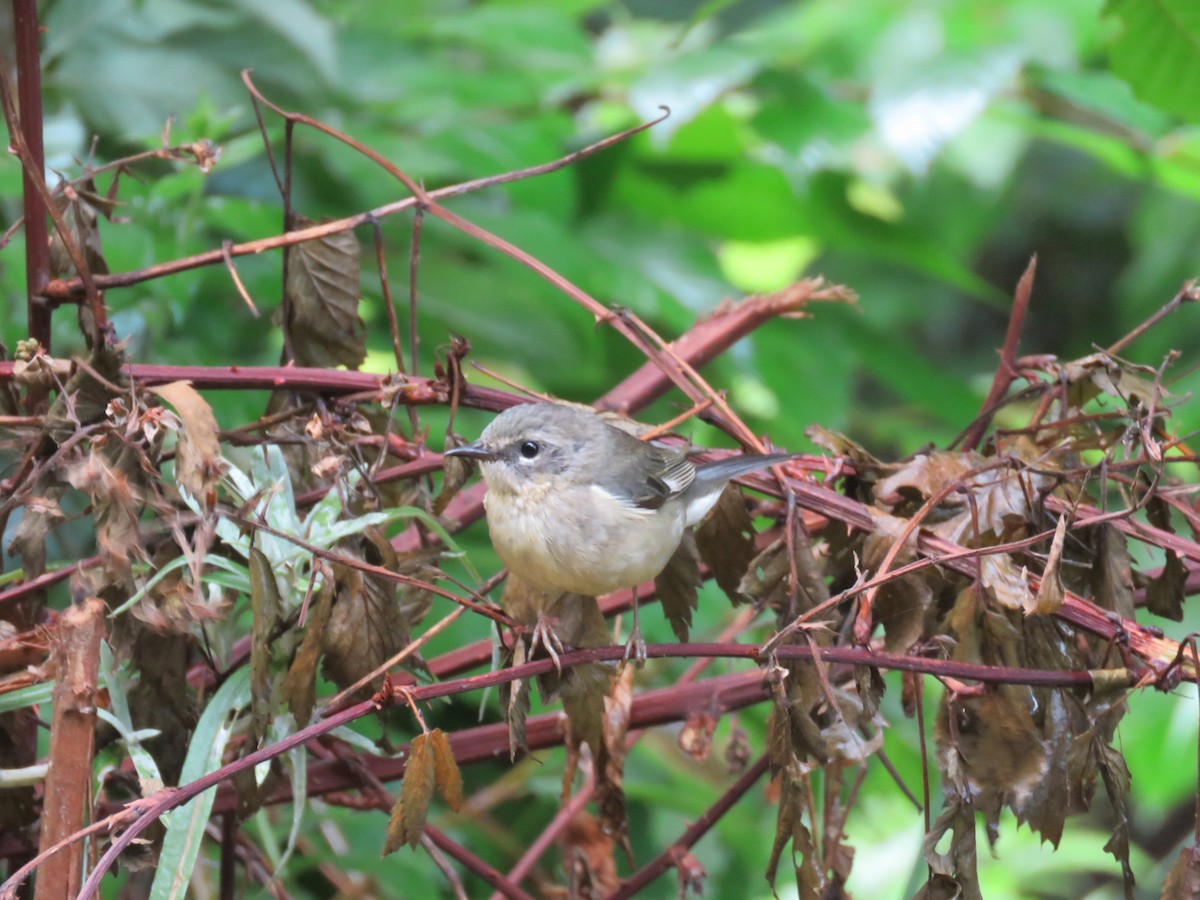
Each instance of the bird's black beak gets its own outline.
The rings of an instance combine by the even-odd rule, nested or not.
[[[475,443],[455,448],[444,451],[444,456],[454,456],[481,461],[491,461],[497,458],[496,454],[492,451],[485,448],[478,443]]]

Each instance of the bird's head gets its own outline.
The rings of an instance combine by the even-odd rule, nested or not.
[[[587,482],[587,472],[604,465],[604,460],[614,452],[615,444],[623,433],[607,424],[593,412],[581,408],[552,403],[531,403],[513,407],[500,414],[484,430],[477,442],[448,450],[444,455],[477,460],[491,492],[517,493],[525,486],[553,481],[567,485]]]

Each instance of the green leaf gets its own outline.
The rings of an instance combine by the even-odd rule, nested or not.
[[[1113,70],[1128,81],[1142,100],[1193,121],[1200,121],[1200,5],[1191,0],[1110,0],[1107,10],[1123,24],[1122,32],[1111,46],[1111,59]]]
[[[167,829],[150,894],[151,900],[174,900],[185,896],[197,859],[206,824],[215,800],[216,790],[214,786],[166,815]],[[230,676],[207,704],[194,732],[180,778],[181,784],[187,784],[217,769],[220,765],[225,748],[233,731],[232,720],[250,702],[250,673],[248,667],[241,667]]]

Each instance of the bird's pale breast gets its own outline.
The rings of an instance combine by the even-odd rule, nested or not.
[[[545,484],[529,483],[519,492],[489,491],[485,503],[493,545],[506,566],[521,579],[540,589],[596,595],[639,584],[660,574],[682,538],[684,510],[681,504],[672,502],[656,510],[645,510],[622,503],[603,489],[593,486],[575,486],[551,491]]]

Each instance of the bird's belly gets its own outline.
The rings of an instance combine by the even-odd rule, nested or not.
[[[522,580],[543,591],[566,591],[595,596],[641,583],[658,575],[667,564],[683,536],[683,509],[672,505],[651,512],[612,504],[588,489],[544,495],[539,503],[488,492],[485,503],[493,545],[504,564]]]

